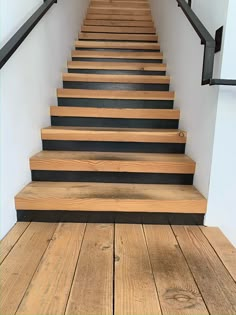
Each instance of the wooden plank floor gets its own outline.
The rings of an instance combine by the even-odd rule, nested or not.
[[[1,242],[0,279],[0,315],[18,314],[25,315],[77,315],[152,315],[208,315],[236,315],[236,250],[225,237],[218,228],[187,226],[106,224],[54,223],[26,223],[22,222],[16,224],[13,228]]]

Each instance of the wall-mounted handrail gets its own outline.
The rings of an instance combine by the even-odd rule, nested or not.
[[[176,0],[187,18],[200,38],[201,42],[204,46],[204,53],[202,73],[202,86],[207,84],[212,85],[236,85],[236,80],[220,79],[213,79],[214,59],[216,43],[215,39],[214,39],[200,20],[197,16],[193,11],[188,3],[184,0]]]
[[[0,69],[1,69],[17,49],[32,30],[52,6],[53,4],[57,2],[57,0],[46,0],[35,12],[20,28],[10,39],[0,50]]]

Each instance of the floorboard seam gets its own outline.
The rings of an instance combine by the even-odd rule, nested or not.
[[[113,297],[112,301],[113,305],[112,309],[113,315],[115,315],[115,266],[116,268],[115,264],[116,262],[115,249],[116,249],[115,246],[115,233],[116,225],[114,222],[113,235]]]
[[[204,237],[207,241],[213,250],[220,261],[226,270],[227,272],[230,276],[234,282],[235,284],[236,282],[235,280],[226,266],[224,262],[218,254],[217,250],[214,247],[211,243],[210,241],[201,229],[202,228],[198,227],[200,231],[203,235]]]
[[[25,297],[27,291],[40,265],[44,256],[48,249],[50,244],[51,244],[51,240],[52,241],[56,231],[58,228],[59,225],[58,222],[53,233],[51,237],[48,241],[48,243],[43,253],[42,254],[41,258],[40,258],[38,263],[27,286],[26,287],[25,291],[24,292],[23,296],[19,303],[17,308],[14,314],[18,314],[17,313]],[[32,223],[33,222],[29,223],[32,224]]]
[[[2,264],[8,256],[19,241],[28,228],[31,224],[33,222],[29,222],[29,223],[25,229],[22,233],[18,238],[10,250],[4,258],[0,264],[1,267]],[[12,229],[8,232],[9,233],[10,233]],[[17,225],[17,222],[16,223]]]
[[[75,277],[77,269],[80,256],[84,240],[85,234],[87,229],[88,223],[84,223],[85,225],[83,235],[81,241],[80,249],[79,250],[78,257],[76,262],[74,271],[72,279],[71,284],[68,295],[67,301],[66,301],[64,310],[63,314],[66,314],[67,309],[71,293]],[[77,224],[84,224],[82,223],[74,223]]]
[[[157,286],[154,274],[153,269],[152,263],[149,251],[148,244],[145,232],[144,226],[145,225],[141,224],[142,229],[145,243],[146,244],[148,259],[149,259],[150,267],[152,272],[152,276],[156,290],[158,300],[161,312],[162,315],[164,315],[160,298]]]
[[[199,293],[201,296],[204,303],[209,314],[210,315],[215,315],[211,313],[205,300],[203,295],[202,294],[202,293],[195,278],[193,273],[190,267],[187,259],[183,251],[176,235],[174,229],[173,229],[171,224],[170,223],[170,227],[174,235],[179,248],[183,256],[189,270],[195,283],[197,288],[198,288]]]

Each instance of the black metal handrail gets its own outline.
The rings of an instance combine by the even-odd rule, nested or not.
[[[11,38],[0,50],[0,69],[1,69],[17,49],[32,30],[42,18],[51,7],[54,3],[57,3],[57,0],[46,0],[35,12],[20,28]]]
[[[212,85],[236,85],[236,80],[222,79],[213,79],[214,59],[216,43],[215,39],[214,39],[200,20],[191,8],[191,6],[185,0],[176,0],[187,18],[200,38],[201,42],[204,46],[204,53],[202,73],[202,86],[207,84]]]

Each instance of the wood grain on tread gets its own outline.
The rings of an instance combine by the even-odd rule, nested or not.
[[[117,128],[113,128],[73,127],[50,127],[46,128],[43,128],[41,132],[43,140],[61,140],[84,141],[103,141],[126,142],[137,142],[160,143],[186,143],[186,133],[180,130],[176,129],[143,129],[123,128],[121,129]]]
[[[112,42],[106,41],[86,41],[80,40],[75,42],[75,47],[80,48],[96,48],[105,49],[109,48],[124,49],[139,49],[146,50],[144,49],[155,50],[160,50],[160,44],[156,43],[148,42],[131,42],[113,41]],[[86,34],[91,34],[89,33],[83,33]]]
[[[195,279],[197,285],[203,296],[203,298],[210,314],[216,314],[229,315],[236,314],[236,284],[232,277],[224,266],[204,235],[198,227],[177,226],[173,226],[173,229],[179,244]]]
[[[105,33],[122,33],[126,34],[130,33],[133,34],[137,33],[142,34],[146,33],[147,34],[155,34],[156,32],[155,28],[153,27],[146,28],[140,27],[133,27],[111,26],[94,26],[84,25],[81,30],[82,32]]]
[[[82,242],[85,226],[85,224],[75,223],[59,223],[57,229],[41,262],[34,277],[33,278],[24,298],[16,314],[18,315],[33,314],[64,314],[70,291],[75,269],[79,254]]]
[[[143,34],[130,34],[116,33],[112,34],[106,33],[100,33],[94,32],[96,33],[80,33],[79,35],[79,39],[85,39],[98,40],[96,39],[103,40],[123,40],[138,41],[136,42],[143,41],[157,41],[158,39],[157,35]]]
[[[103,183],[55,182],[33,182],[28,185],[16,196],[15,200],[17,209],[30,210],[61,210],[76,211],[80,210],[85,211],[102,211],[135,212],[143,212],[194,213],[205,213],[206,209],[206,200],[192,185],[156,185]]]
[[[68,68],[73,69],[99,69],[104,70],[102,69],[111,70],[128,70],[149,71],[166,71],[166,64],[150,63],[137,63],[131,62],[133,63],[127,62],[118,62],[120,63],[114,62],[98,62],[78,61],[69,61],[67,65],[68,65]]]
[[[86,229],[82,247],[78,262],[70,296],[67,307],[66,314],[70,315],[74,314],[93,315],[103,314],[104,315],[111,315],[113,307],[113,231],[114,227],[113,224],[89,224]]]
[[[51,106],[50,111],[51,116],[72,117],[91,117],[116,118],[128,118],[151,119],[179,119],[180,111],[176,109],[131,109],[123,108],[119,109],[115,108],[106,108],[80,107],[58,106]]]
[[[149,4],[145,2],[141,2],[127,1],[126,2],[122,1],[109,2],[105,1],[91,1],[90,3],[90,7],[99,8],[103,7],[110,8],[121,8],[119,7],[126,8],[150,8]]]
[[[196,285],[191,273],[170,226],[152,225],[144,225],[144,231],[146,236],[148,249],[155,280],[163,315],[189,315],[198,314],[205,315],[209,314],[199,291]]]
[[[235,281],[236,283],[236,249],[229,241],[219,228],[215,227],[201,227],[202,232],[203,232],[221,260]]]
[[[169,84],[170,82],[170,78],[169,76],[149,75],[128,75],[100,74],[86,74],[68,73],[64,73],[63,76],[63,81],[80,82],[109,82],[116,83],[114,82],[123,83],[135,83],[154,84]]]
[[[124,21],[122,20],[131,21],[152,21],[152,19],[151,15],[124,15],[112,14],[114,15],[109,14],[105,15],[106,14],[87,14],[86,19],[89,20],[113,20]]]
[[[0,254],[0,264],[1,264],[10,252],[27,228],[28,227],[30,223],[28,222],[18,222],[18,223],[13,226],[13,227],[5,237],[1,240],[0,245],[1,249]]]
[[[143,233],[142,226],[133,224],[128,225],[122,224],[116,224],[115,231],[115,309],[114,314],[117,315],[123,314],[124,315],[162,315],[155,286],[153,279],[152,269],[151,268],[144,236]]]
[[[8,315],[15,314],[28,286],[47,247],[50,239],[51,239],[56,228],[56,224],[50,223],[51,224],[43,223],[31,223],[25,232],[6,258],[1,265],[0,270],[1,274],[0,281],[1,298],[0,303],[0,314]]]
[[[98,152],[84,152],[62,151],[43,151],[33,156],[30,160],[30,166],[31,170],[49,170],[72,171],[98,171],[119,172],[158,173],[193,174],[195,170],[195,162],[185,155],[181,154],[164,154],[142,153],[120,153],[106,152],[102,153]]]
[[[87,14],[95,14],[110,15],[108,14],[115,15],[128,15],[149,16],[151,19],[151,12],[149,8],[130,8],[132,9],[124,8],[125,9],[117,8],[113,8],[109,9],[103,8],[95,8],[91,7],[87,10]]]
[[[63,89],[57,89],[57,96],[60,98],[82,98],[105,99],[117,99],[122,100],[120,99],[139,100],[174,100],[175,96],[175,93],[170,91],[140,91],[118,90],[97,90],[75,89],[65,89],[61,88]]]
[[[84,25],[103,26],[117,26],[136,27],[143,27],[144,29],[147,27],[154,27],[154,23],[151,21],[123,21],[105,20],[91,20],[93,19],[87,20],[85,19],[84,21]]]
[[[125,59],[158,59],[162,60],[163,58],[163,54],[159,52],[131,52],[121,51],[117,52],[111,51],[100,51],[80,50],[82,51],[74,50],[76,51],[72,51],[72,59],[73,57],[82,58],[104,58]]]

